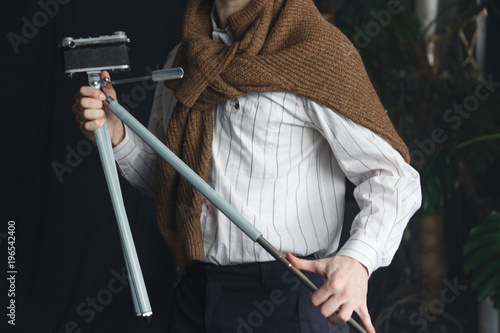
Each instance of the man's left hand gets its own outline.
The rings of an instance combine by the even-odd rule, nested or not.
[[[336,256],[329,258],[314,260],[307,260],[298,258],[288,253],[286,258],[298,269],[308,271],[322,276],[326,281],[318,290],[311,295],[311,301],[314,306],[320,306],[320,311],[323,316],[328,318],[331,323],[338,324],[348,321],[354,311],[358,314],[364,325],[368,333],[375,333],[367,307],[368,272],[365,266],[356,260],[345,256]]]

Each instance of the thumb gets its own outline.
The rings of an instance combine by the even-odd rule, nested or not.
[[[117,96],[116,92],[112,86],[112,85],[109,84],[103,87],[102,88],[103,92],[107,95],[111,97],[116,100],[117,100]],[[107,77],[111,83],[111,79],[109,73],[106,71],[102,71],[100,75],[100,78],[101,80]]]
[[[321,260],[309,260],[298,258],[294,256],[290,253],[287,253],[286,256],[288,261],[295,267],[300,270],[302,270],[314,273],[320,275],[322,275],[322,271],[319,266],[320,266]]]

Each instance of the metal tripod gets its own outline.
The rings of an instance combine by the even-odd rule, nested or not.
[[[288,261],[285,256],[269,243],[255,227],[242,216],[209,185],[182,161],[114,99],[108,96],[106,100],[109,110],[113,113],[145,142],[162,158],[190,183],[208,200],[232,221],[242,231],[255,242],[259,244],[281,264],[293,274],[312,291],[317,291],[318,287]],[[143,317],[150,317],[152,313],[133,242],[125,212],[118,180],[118,176],[115,164],[108,131],[107,124],[95,131],[95,135],[113,204],[120,229],[124,251],[131,282],[132,294],[137,315]],[[94,77],[88,79],[92,87],[99,89],[103,81],[99,81],[99,73],[93,73]],[[366,333],[363,327],[351,318],[347,323],[359,333]]]

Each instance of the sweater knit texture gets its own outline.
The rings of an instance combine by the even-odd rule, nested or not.
[[[212,149],[213,124],[212,109],[214,105],[253,92],[277,91],[290,92],[303,96],[335,111],[366,127],[385,139],[402,154],[406,161],[410,159],[407,148],[395,130],[370,81],[358,52],[346,37],[336,28],[323,18],[311,0],[252,0],[246,8],[228,17],[228,23],[235,42],[229,46],[213,40],[211,18],[212,0],[189,0],[184,14],[182,41],[173,66],[184,68],[185,75],[182,80],[168,81],[164,84],[174,91],[178,102],[174,109],[166,132],[166,145],[204,180],[208,178]],[[205,259],[200,221],[203,196],[162,159],[159,163],[156,205],[158,227],[166,242],[176,266],[181,268],[192,261]]]

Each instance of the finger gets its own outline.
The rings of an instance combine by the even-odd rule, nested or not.
[[[368,310],[366,306],[362,306],[360,309],[356,310],[356,312],[359,316],[367,332],[368,333],[375,333],[375,329],[372,323],[371,318],[369,314]]]
[[[321,264],[321,260],[309,260],[298,258],[294,256],[291,253],[287,253],[286,256],[289,262],[295,267],[300,270],[308,271],[322,276],[325,277],[323,268]]]
[[[101,109],[87,109],[83,111],[82,114],[83,121],[91,121],[103,118],[105,117],[105,114],[103,110]]]
[[[339,301],[339,298],[334,295],[331,295],[330,297],[321,303],[320,304],[319,311],[323,317],[328,318],[329,321],[333,323],[332,319],[336,316],[340,306],[343,303]]]
[[[323,308],[322,314],[327,317],[339,309],[340,305],[347,300],[344,296],[345,294],[342,283],[336,280],[327,279],[323,285],[315,292],[311,294],[311,301],[313,305],[317,306],[321,305]]]
[[[300,270],[308,271],[319,275],[326,278],[326,271],[322,260],[309,260],[298,258],[287,252],[287,258],[293,266]],[[335,294],[333,288],[333,284],[325,284],[318,289],[318,290],[311,294],[311,301],[314,306],[318,306],[327,301],[331,296]]]
[[[95,120],[87,122],[84,125],[84,129],[88,131],[93,131],[103,126],[105,122],[105,120],[104,118],[100,118]]]
[[[325,293],[322,297],[327,297],[326,299],[318,301],[321,305],[319,310],[322,316],[329,319],[333,323],[341,323],[344,321],[332,321],[338,314],[340,307],[343,306],[343,300],[339,296],[335,295],[329,295]],[[316,295],[313,295],[312,298],[313,299]]]
[[[84,115],[85,110],[82,110],[80,106],[75,103],[71,108],[73,113],[74,113],[76,122],[77,122],[82,130],[84,129],[84,124],[90,119],[86,119]]]
[[[112,85],[109,84],[103,87],[102,88],[103,92],[108,96],[109,96],[116,100],[117,99],[116,95],[116,91],[114,89]],[[100,75],[101,80],[105,78],[108,78],[111,83],[111,79],[109,73],[106,71],[102,71]]]
[[[103,101],[105,100],[105,95],[100,90],[93,88],[89,86],[81,86],[75,98],[76,99],[81,99],[85,97],[97,99]]]
[[[86,109],[102,109],[103,107],[103,103],[101,100],[93,98],[83,97],[78,104],[80,105],[80,107],[82,110],[83,111]]]
[[[352,314],[354,310],[352,303],[348,302],[349,303],[344,303],[340,309],[338,303],[337,306],[336,304],[333,312],[330,312],[329,320],[332,324],[341,324],[347,322],[352,316]],[[329,311],[333,310],[329,309]],[[334,312],[339,311],[336,313]]]

